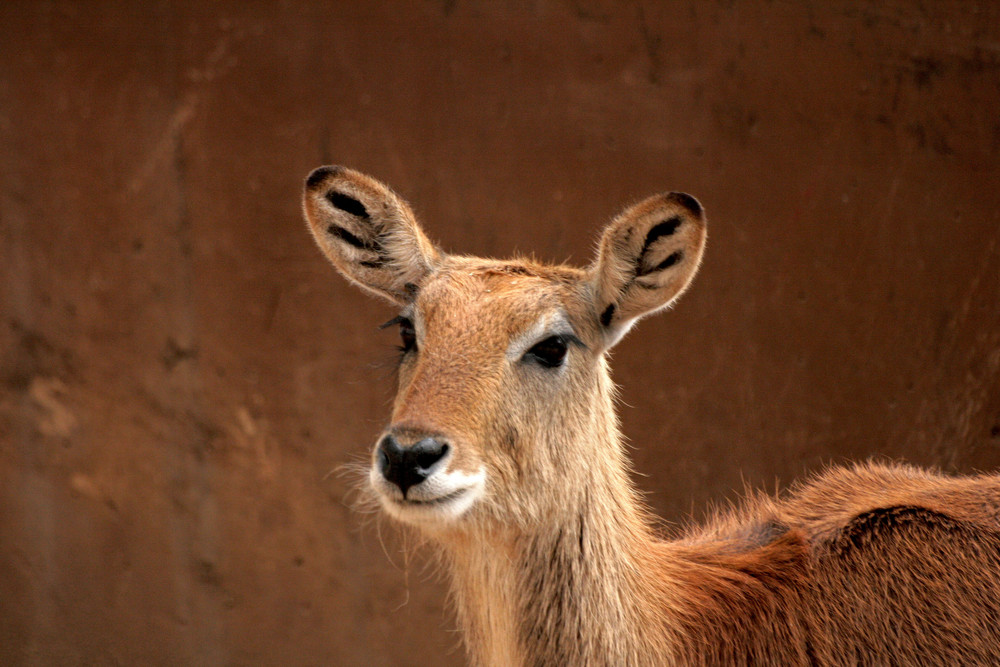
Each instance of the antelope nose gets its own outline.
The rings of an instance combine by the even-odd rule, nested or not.
[[[430,476],[432,469],[449,451],[448,444],[432,437],[425,438],[408,447],[402,447],[393,435],[389,433],[380,442],[377,449],[377,460],[379,469],[384,478],[398,486],[405,498],[409,488],[421,483]]]

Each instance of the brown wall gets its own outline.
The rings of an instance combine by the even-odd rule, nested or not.
[[[347,286],[315,250],[298,213],[301,182],[311,168],[331,161],[370,171],[409,198],[445,249],[500,256],[530,250],[541,258],[587,262],[599,227],[624,204],[662,189],[682,189],[700,197],[710,215],[710,244],[701,276],[674,312],[642,323],[614,352],[623,423],[652,505],[672,522],[700,516],[710,500],[732,499],[744,484],[772,489],[831,462],[887,456],[957,471],[1000,468],[1000,14],[997,3],[825,2],[533,2],[522,8],[456,0],[373,5],[357,2],[79,3],[10,1],[0,3],[0,657],[2,664],[240,664],[447,665],[463,663],[438,580],[423,557],[407,558],[393,529],[350,511],[350,478],[330,471],[364,458],[391,397],[393,333],[374,330],[394,313]]]

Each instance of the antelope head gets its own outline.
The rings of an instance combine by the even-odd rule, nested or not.
[[[502,261],[446,254],[428,240],[407,203],[377,180],[344,167],[322,167],[309,174],[304,190],[304,213],[319,248],[348,280],[396,305],[399,314],[389,323],[398,326],[401,343],[398,390],[390,421],[373,446],[369,483],[386,511],[396,519],[438,533],[472,530],[473,526],[525,529],[570,510],[592,487],[624,467],[612,402],[613,389],[604,355],[639,318],[669,306],[686,289],[699,266],[707,231],[701,205],[690,195],[674,193],[653,196],[623,211],[604,230],[594,262],[587,269],[547,265],[525,260]]]

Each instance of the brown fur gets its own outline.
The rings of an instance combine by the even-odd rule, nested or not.
[[[407,444],[429,436],[446,439],[452,451],[441,477],[484,474],[485,488],[467,510],[419,515],[403,500],[398,516],[434,539],[445,557],[470,659],[479,665],[1000,665],[1000,477],[952,478],[899,465],[865,465],[830,470],[779,498],[759,496],[672,541],[662,540],[633,486],[618,427],[605,354],[640,317],[668,306],[687,288],[701,260],[706,228],[700,204],[684,194],[659,195],[624,211],[605,231],[595,263],[586,269],[445,255],[426,240],[406,203],[374,179],[343,168],[323,168],[309,176],[304,198],[305,214],[320,247],[349,279],[401,306],[414,325],[417,346],[401,361],[399,390],[388,431]],[[568,327],[576,338],[559,367],[541,367],[525,349]],[[382,487],[380,499],[387,508],[401,503]]]

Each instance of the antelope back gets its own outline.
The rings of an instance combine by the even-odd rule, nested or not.
[[[623,211],[604,230],[595,261],[587,268],[545,265],[526,260],[501,261],[446,254],[427,240],[407,203],[375,179],[343,167],[321,167],[308,176],[304,194],[304,213],[319,247],[346,279],[394,303],[400,311],[390,323],[399,326],[401,345],[398,392],[390,421],[373,448],[370,480],[384,508],[398,519],[434,530],[454,530],[480,524],[527,526],[564,510],[623,455],[610,433],[616,432],[605,354],[639,318],[669,306],[687,287],[698,268],[706,238],[703,210],[695,199],[679,192],[653,196]]]

